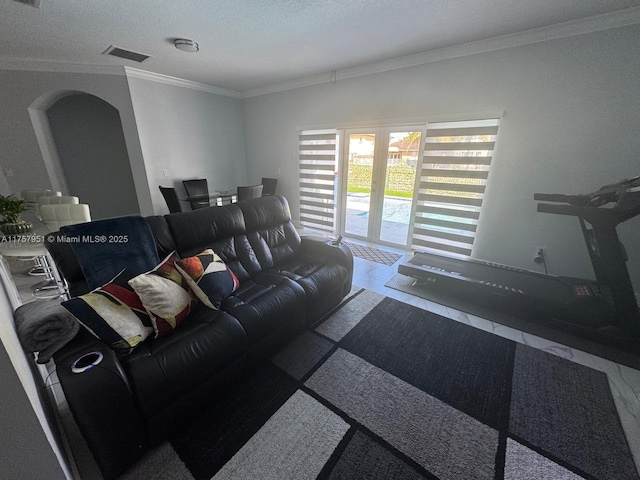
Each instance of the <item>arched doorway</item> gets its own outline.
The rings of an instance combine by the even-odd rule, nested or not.
[[[43,109],[45,119],[48,123],[52,146],[55,151],[63,179],[68,194],[78,196],[81,202],[90,205],[92,218],[97,219],[139,213],[139,207],[119,113],[117,109],[105,101],[93,95],[81,92],[71,92],[54,101],[48,108]]]

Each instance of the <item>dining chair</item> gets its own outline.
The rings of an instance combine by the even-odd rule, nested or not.
[[[50,205],[42,205],[40,211],[40,216],[43,222],[52,231],[58,231],[60,227],[75,224],[89,222],[91,221],[90,208],[88,204],[52,204]]]
[[[203,195],[202,199],[189,200],[192,210],[209,207],[210,203],[208,196],[209,194],[208,187],[208,183],[206,179],[195,179],[191,180],[184,180],[183,183],[188,197]]]
[[[38,198],[42,196],[60,196],[63,194],[59,191],[49,190],[34,190],[26,189],[21,191],[21,195],[25,202],[30,203],[37,203]]]
[[[80,204],[78,196],[42,196],[37,199],[37,214],[42,206],[42,205],[61,204]]]
[[[237,200],[239,201],[244,200],[248,200],[262,196],[263,188],[262,183],[257,185],[247,186],[237,186]]]
[[[46,196],[54,196],[58,197],[62,196],[62,192],[58,191],[50,190],[22,190],[21,193],[22,198],[25,202],[25,206],[28,208],[34,208],[36,215],[38,212],[38,198]]]
[[[168,187],[158,186],[162,194],[169,209],[170,213],[178,213],[183,211],[181,204],[176,191],[174,187]]]
[[[266,196],[275,195],[276,187],[278,180],[277,178],[267,178],[263,177],[261,182],[263,186],[263,189],[262,196]]]

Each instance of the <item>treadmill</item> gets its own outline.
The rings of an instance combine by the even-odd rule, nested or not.
[[[416,285],[457,296],[465,300],[519,316],[525,312],[549,325],[602,343],[640,347],[640,314],[626,265],[627,255],[616,231],[617,225],[640,214],[640,176],[601,188],[595,192],[586,195],[534,194],[534,200],[540,201],[537,206],[537,212],[574,216],[579,221],[596,277],[596,281],[570,277],[553,276],[500,264],[471,259],[458,259],[427,252],[417,252],[411,260],[398,266],[398,272],[416,279]]]

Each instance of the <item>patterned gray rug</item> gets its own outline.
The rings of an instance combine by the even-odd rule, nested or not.
[[[188,479],[440,479],[445,480],[500,479],[606,480],[639,478],[614,405],[605,374],[363,289],[315,329],[305,332],[256,371],[228,391],[203,417],[150,454],[122,479],[156,478],[169,480]]]

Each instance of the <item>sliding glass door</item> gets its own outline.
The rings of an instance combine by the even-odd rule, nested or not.
[[[382,127],[366,129],[348,130],[344,132],[342,164],[343,180],[341,187],[341,233],[374,243],[384,244],[402,248],[408,245],[417,166],[421,153],[421,145],[424,132],[420,126],[405,127]]]
[[[471,256],[488,180],[500,119],[492,115],[475,119],[455,120],[427,124],[349,129],[302,130],[299,134],[300,184],[300,221],[303,226],[324,231],[331,235],[338,233],[371,242],[398,248],[433,251],[447,255]]]
[[[345,202],[341,202],[343,206],[343,217],[344,224],[343,233],[352,236],[369,239],[370,223],[372,205],[371,196],[377,185],[373,175],[376,141],[376,134],[370,131],[348,133],[345,137],[347,152],[345,156],[346,162],[345,172],[347,180],[345,196]]]

